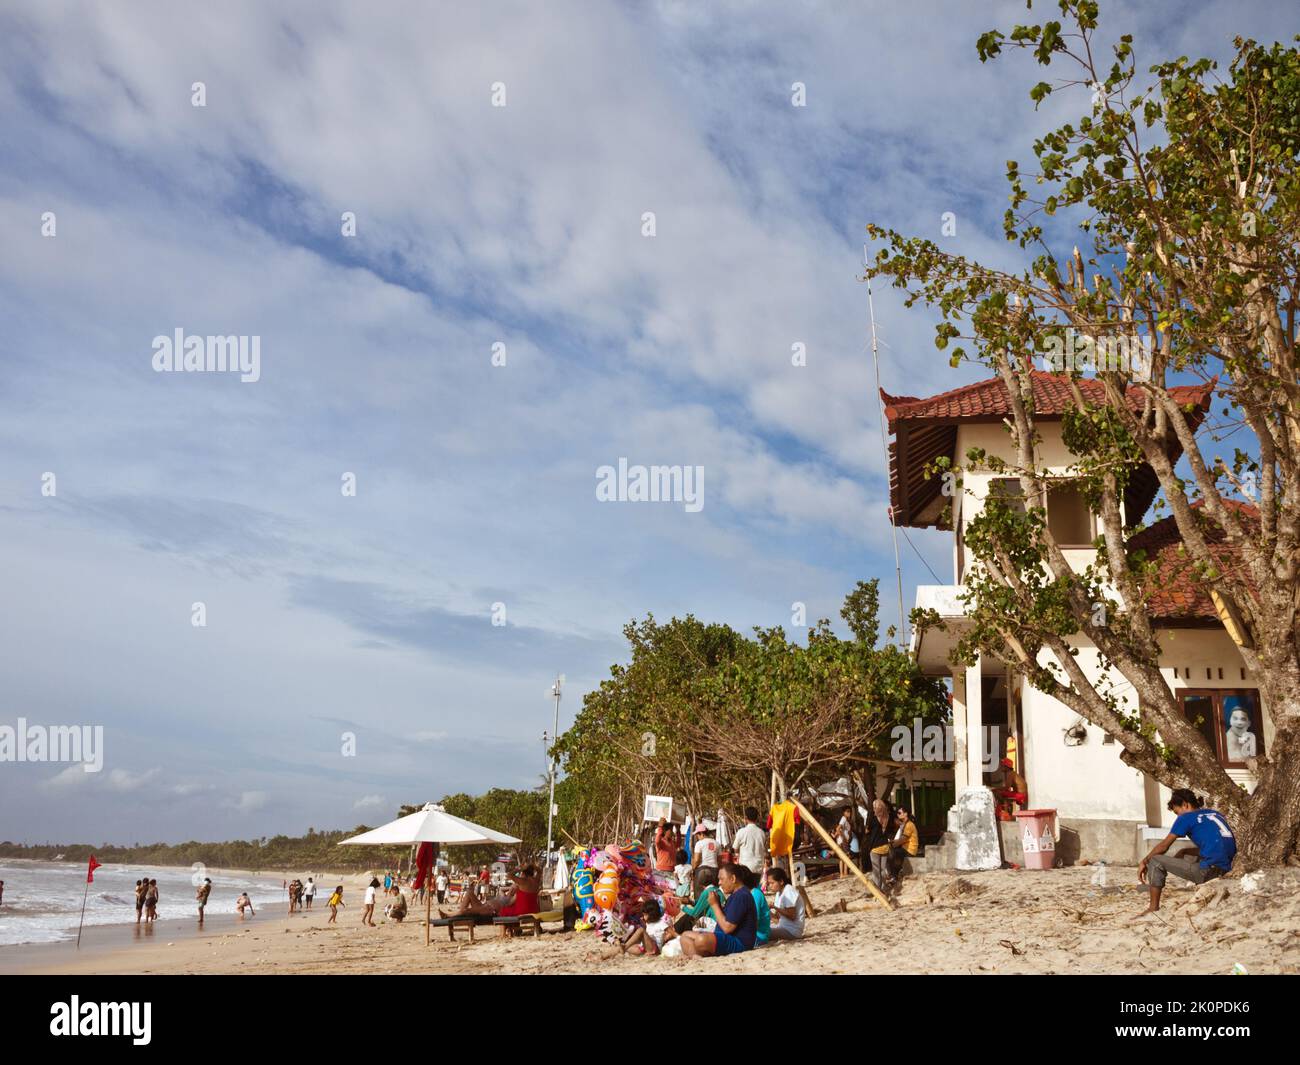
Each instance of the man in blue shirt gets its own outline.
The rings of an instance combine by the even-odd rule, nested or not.
[[[1156,845],[1138,867],[1139,882],[1148,883],[1150,894],[1149,907],[1139,917],[1158,910],[1162,891],[1168,874],[1172,873],[1195,884],[1200,884],[1221,876],[1230,870],[1236,853],[1235,837],[1224,815],[1216,810],[1203,808],[1201,800],[1190,789],[1175,789],[1167,808],[1177,815],[1168,835]],[[1200,860],[1171,856],[1166,853],[1175,840],[1189,836],[1199,852]]]
[[[709,904],[716,922],[716,930],[712,932],[690,931],[681,936],[683,956],[719,956],[744,952],[754,948],[757,930],[757,912],[752,894],[746,887],[741,867],[732,863],[725,863],[720,867],[718,875],[719,885],[727,895],[725,907],[719,905],[716,892],[709,895]]]

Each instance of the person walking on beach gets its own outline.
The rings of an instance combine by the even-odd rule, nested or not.
[[[1168,833],[1138,865],[1138,880],[1148,884],[1150,896],[1149,905],[1138,917],[1158,911],[1163,889],[1169,872],[1196,885],[1224,875],[1231,870],[1237,849],[1234,834],[1225,816],[1217,810],[1203,808],[1203,801],[1189,788],[1174,790],[1166,807],[1177,816]],[[1195,859],[1169,856],[1166,852],[1180,837],[1189,837],[1199,853],[1199,864]]]
[[[362,923],[371,927],[377,927],[373,919],[373,914],[376,901],[376,893],[381,884],[378,878],[373,878],[365,890]]]
[[[148,888],[145,897],[146,919],[151,922],[157,920],[157,907],[159,899],[159,891],[156,879],[150,879],[148,882]]]
[[[135,890],[136,923],[139,924],[143,915],[145,900],[145,895],[147,891],[147,881],[143,880],[137,880]]]
[[[330,916],[327,923],[332,924],[336,923],[338,908],[345,905],[342,898],[343,892],[343,888],[340,884],[334,890],[327,901],[328,908],[330,909]]]
[[[449,882],[448,878],[445,871],[439,870],[435,881],[437,902],[441,905],[444,903]]]
[[[2,905],[3,901],[4,881],[0,880],[0,905]]]
[[[211,880],[206,878],[203,883],[197,890],[196,899],[198,908],[199,924],[203,923],[205,907],[211,892]]]
[[[305,910],[311,910],[315,892],[315,887],[314,878],[309,876],[304,888]]]

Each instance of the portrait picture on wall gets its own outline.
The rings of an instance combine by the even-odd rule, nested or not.
[[[1263,720],[1257,691],[1252,690],[1228,689],[1188,689],[1180,693],[1185,714],[1197,727],[1224,767],[1245,768],[1249,759],[1264,756]]]
[[[1223,695],[1222,712],[1224,743],[1224,761],[1228,764],[1243,763],[1249,758],[1258,757],[1264,755],[1262,731],[1258,707],[1254,692],[1236,692]]]

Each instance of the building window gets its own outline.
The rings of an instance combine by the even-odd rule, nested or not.
[[[1093,515],[1081,490],[1076,484],[1069,482],[1049,483],[1047,513],[1049,530],[1058,544],[1063,547],[1090,547],[1095,536]]]
[[[1026,509],[1022,486],[1019,478],[999,478],[991,481],[989,495],[990,499],[998,499],[1007,505],[1009,509],[1019,513],[1024,513]]]
[[[1180,694],[1185,715],[1198,727],[1224,767],[1245,767],[1247,758],[1262,757],[1265,753],[1263,731],[1257,691],[1244,689],[1220,689],[1216,690],[1182,690]]]

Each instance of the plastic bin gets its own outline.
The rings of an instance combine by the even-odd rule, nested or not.
[[[1053,809],[1021,810],[1015,814],[1020,832],[1024,857],[1025,869],[1042,870],[1053,869],[1055,860],[1055,835],[1057,811]]]

